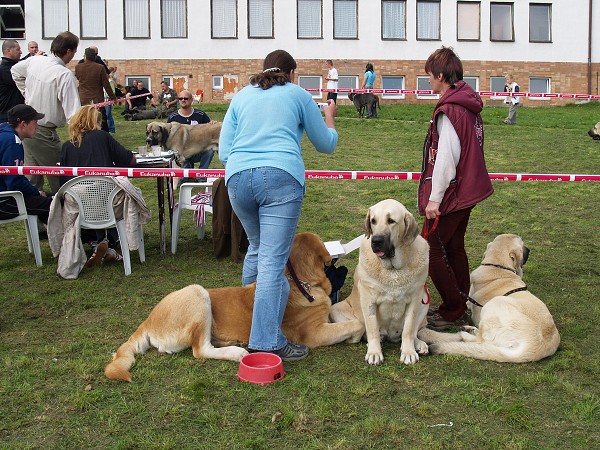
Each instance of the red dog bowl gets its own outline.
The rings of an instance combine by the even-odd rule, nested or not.
[[[281,358],[275,354],[263,352],[257,352],[246,355],[242,358],[237,375],[240,381],[249,382],[253,384],[269,384],[281,380],[285,374]]]

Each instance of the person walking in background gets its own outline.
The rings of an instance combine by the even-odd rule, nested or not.
[[[38,128],[37,122],[45,116],[30,106],[22,104],[10,109],[7,114],[8,123],[0,124],[0,164],[6,166],[23,166],[24,152],[22,141],[33,136]],[[23,175],[5,175],[0,177],[0,191],[21,191],[28,214],[37,215],[41,222],[47,224],[52,197],[44,192],[39,190]],[[0,219],[5,220],[18,216],[18,208],[14,198],[0,198]]]
[[[79,64],[75,67],[75,74],[79,84],[78,88],[81,102],[82,105],[100,103],[104,101],[105,90],[111,100],[116,100],[117,98],[110,84],[108,75],[105,70],[104,66],[95,62],[97,54],[93,47],[89,47],[85,49],[85,59],[83,63]],[[109,131],[106,109],[101,106],[100,110],[102,117],[102,130]]]
[[[367,63],[366,66],[366,72],[365,72],[361,89],[373,89],[376,77],[372,63]],[[371,110],[367,112],[367,117],[376,117],[376,106],[377,105],[373,104]]]
[[[44,113],[45,117],[39,121],[39,127],[34,136],[24,141],[25,157],[25,165],[34,166],[52,166],[58,164],[61,147],[61,142],[55,128],[65,126],[68,120],[73,116],[80,106],[80,102],[75,75],[66,65],[71,61],[76,53],[79,42],[79,38],[71,32],[65,31],[56,36],[52,42],[49,56],[38,55],[19,62],[12,67],[11,72],[17,86],[25,98],[25,103],[33,107],[38,111]],[[44,179],[41,175],[29,176],[30,180],[39,190],[43,190]],[[48,177],[52,193],[56,193],[59,188],[59,182],[58,177]]]
[[[337,69],[334,68],[333,62],[330,58],[327,62],[328,73],[325,79],[327,80],[327,89],[331,89],[336,90],[338,89],[338,84],[339,78]],[[337,92],[328,92],[327,96],[327,100],[331,99],[337,104]]]
[[[318,152],[331,154],[335,149],[338,138],[334,119],[338,109],[333,101],[323,108],[324,120],[318,107],[309,93],[294,83],[296,63],[292,56],[284,50],[277,50],[268,54],[263,63],[263,71],[250,79],[250,83],[233,97],[224,119],[220,137],[219,156],[225,167],[225,179],[232,207],[247,233],[249,244],[243,267],[242,282],[244,286],[256,281],[256,286],[249,344],[249,349],[274,353],[287,361],[302,359],[308,355],[308,347],[288,342],[281,329],[290,287],[284,273],[296,231],[305,191],[305,171],[300,144],[304,130]]]
[[[435,107],[423,151],[422,171],[418,191],[418,203],[419,213],[427,218],[424,227],[432,231],[437,217],[437,227],[428,237],[430,248],[429,274],[442,300],[441,306],[428,317],[429,327],[440,330],[466,324],[468,319],[466,312],[466,300],[470,286],[469,265],[464,243],[464,239],[471,211],[475,205],[492,194],[493,189],[485,163],[483,148],[484,142],[484,129],[480,113],[483,106],[481,98],[463,79],[463,67],[461,61],[451,48],[442,47],[431,54],[426,62],[425,67],[433,92],[442,95]]]
[[[509,105],[509,113],[507,117],[503,122],[505,124],[512,125],[516,124],[517,120],[517,108],[521,99],[518,96],[510,95],[505,98],[504,102]],[[506,82],[504,88],[504,92],[511,94],[515,92],[520,92],[520,86],[516,82],[512,74],[507,74],[505,78]]]
[[[15,64],[17,64],[22,53],[18,41],[10,39],[4,41],[2,45],[2,61],[0,65],[0,123],[7,122],[7,114],[10,109],[16,105],[24,103],[24,97],[12,78],[11,69]]]
[[[107,120],[108,130],[110,134],[116,134],[116,127],[113,115],[112,113],[113,109],[113,105],[109,104],[104,107],[106,115]],[[108,80],[109,84],[115,95],[119,98],[119,95],[117,94],[116,73],[117,68],[113,66],[109,68]],[[105,98],[108,97],[108,92],[105,91]]]

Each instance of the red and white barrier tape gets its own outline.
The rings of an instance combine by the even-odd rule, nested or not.
[[[121,97],[114,100],[107,100],[103,102],[93,104],[92,106],[93,106],[97,108],[106,106],[111,105],[117,103],[124,102],[127,100],[125,97]],[[150,95],[157,93],[156,90],[155,92],[151,92],[148,94],[141,94],[133,96],[130,96],[129,99],[132,99],[142,97]]]
[[[53,176],[124,176],[136,178],[140,177],[145,178],[167,177],[216,178],[224,177],[225,169],[186,169],[164,168],[123,168],[73,167],[43,166],[0,166],[0,175],[30,175]],[[421,172],[363,171],[340,171],[318,170],[306,170],[305,179],[371,180],[419,180]],[[600,175],[594,174],[558,174],[514,173],[489,173],[490,179],[496,181],[549,181],[572,182],[600,182]]]
[[[514,92],[510,93],[506,92],[478,91],[477,93],[482,97],[505,97],[512,96],[519,97],[557,99],[555,98],[572,99],[581,99],[600,100],[600,95],[578,94],[543,93],[521,92]],[[312,93],[323,93],[327,92],[338,93],[371,93],[375,94],[414,95],[438,95],[431,90],[388,89],[304,89]]]

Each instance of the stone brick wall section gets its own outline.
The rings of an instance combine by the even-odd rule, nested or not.
[[[262,69],[262,60],[208,60],[186,59],[177,60],[161,59],[159,60],[110,60],[109,65],[117,65],[119,82],[123,83],[126,76],[151,76],[153,90],[158,90],[162,75],[188,75],[188,88],[193,94],[198,89],[204,90],[204,103],[227,103],[223,90],[212,90],[212,75],[234,74],[238,76],[238,90],[248,84],[249,76]],[[507,73],[512,73],[521,87],[521,91],[529,91],[529,76],[550,77],[552,93],[575,94],[588,94],[588,75],[587,64],[555,62],[547,63],[529,62],[464,61],[464,76],[479,76],[480,91],[490,90],[490,77],[503,76]],[[363,77],[365,64],[370,61],[374,66],[377,77],[374,88],[381,88],[381,75],[390,76],[404,76],[406,81],[405,89],[416,89],[416,76],[424,76],[424,61],[383,60],[379,61],[345,60],[333,60],[340,75],[359,76],[359,84]],[[297,60],[296,76],[303,75],[326,75],[324,60]],[[522,104],[530,106],[555,105],[574,103],[574,99],[562,99],[540,100],[522,98]],[[591,94],[600,94],[600,63],[592,64]],[[385,103],[423,103],[413,95],[407,95],[404,100],[394,100],[386,99]],[[483,99],[486,104],[501,104],[488,98]],[[74,63],[69,64],[74,69]]]

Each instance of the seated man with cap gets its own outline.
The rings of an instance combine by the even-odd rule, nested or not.
[[[32,106],[21,104],[13,107],[7,113],[8,122],[0,124],[0,166],[22,166],[24,162],[24,151],[22,140],[33,136],[38,128],[38,120],[43,118],[44,114],[38,113]],[[37,189],[24,175],[5,175],[0,177],[0,191],[19,191],[23,193],[25,204],[28,214],[35,215],[45,224],[47,224],[50,206],[52,199],[51,195]],[[19,213],[14,198],[0,198],[0,219],[8,219],[16,217]]]

